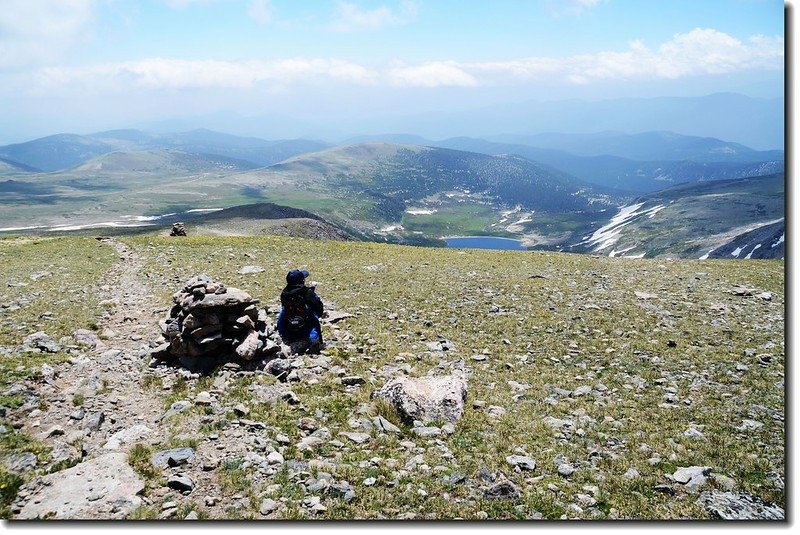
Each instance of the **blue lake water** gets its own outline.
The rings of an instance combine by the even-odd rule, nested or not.
[[[464,237],[445,237],[446,245],[449,248],[468,248],[491,249],[514,250],[527,250],[519,240],[489,236],[468,236]]]

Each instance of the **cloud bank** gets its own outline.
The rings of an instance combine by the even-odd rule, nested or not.
[[[583,84],[606,80],[624,80],[677,79],[690,76],[733,73],[754,70],[779,70],[783,67],[784,39],[779,36],[754,35],[744,42],[716,30],[699,28],[676,36],[652,49],[640,41],[631,42],[626,50],[560,57],[535,56],[507,61],[481,62],[432,61],[416,64],[395,61],[385,66],[365,66],[354,62],[328,58],[299,58],[231,61],[154,58],[73,68],[62,67],[42,68],[37,72],[35,85],[42,89],[76,85],[85,90],[123,90],[132,86],[153,89],[202,88],[251,88],[263,83],[285,86],[300,83],[323,83],[330,80],[359,85],[383,85],[395,87],[467,87],[509,85],[556,79],[568,84]]]

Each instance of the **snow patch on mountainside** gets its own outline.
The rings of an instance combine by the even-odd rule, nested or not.
[[[638,203],[632,205],[619,207],[618,213],[605,225],[597,230],[590,236],[585,237],[579,245],[589,245],[596,252],[601,251],[615,244],[619,239],[622,229],[638,218],[643,217],[651,218],[657,213],[665,207],[665,205],[659,205],[643,210],[644,203]],[[632,247],[628,249],[617,251],[611,251],[610,257],[631,249]]]

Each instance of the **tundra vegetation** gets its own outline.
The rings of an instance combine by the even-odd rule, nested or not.
[[[37,476],[73,466],[82,456],[53,461],[55,443],[71,437],[76,451],[96,456],[109,436],[142,418],[152,432],[120,445],[133,469],[144,481],[140,504],[128,518],[296,519],[301,518],[348,519],[404,518],[431,519],[708,519],[712,515],[697,502],[698,493],[673,480],[679,467],[708,467],[702,490],[736,490],[783,507],[785,498],[784,263],[778,260],[723,261],[612,258],[551,252],[463,250],[266,236],[169,238],[153,234],[116,238],[128,253],[123,259],[108,242],[86,237],[0,239],[0,403],[1,407],[0,516],[13,519],[18,490]],[[171,296],[189,278],[201,272],[259,298],[274,320],[287,269],[306,267],[328,309],[353,315],[323,329],[327,345],[320,360],[299,359],[299,380],[283,383],[271,374],[224,367],[205,377],[151,365],[147,350],[161,342],[157,321],[172,305]],[[465,372],[468,392],[463,416],[451,428],[433,421],[442,433],[423,437],[390,406],[370,396],[392,376],[448,375],[457,369]],[[77,328],[95,331],[107,349],[119,347],[131,366],[126,376],[104,375],[105,381],[90,391],[65,382],[82,358],[102,363],[98,352],[69,342]],[[179,470],[193,481],[192,489],[182,488],[177,468],[155,465],[154,453],[188,447],[199,457]],[[114,312],[134,289],[142,295],[136,331]],[[74,434],[83,424],[66,414],[103,409],[106,421],[90,435]],[[56,352],[23,350],[26,337],[41,330],[59,343]],[[485,490],[507,478],[519,495],[493,499]],[[258,395],[266,389],[289,389],[295,402],[266,402]],[[399,433],[381,433],[362,422],[379,415],[399,428]],[[29,469],[9,468],[27,453],[36,456]],[[158,419],[182,400],[194,401],[183,411]],[[135,256],[135,269],[119,270]],[[247,264],[264,268],[239,274]],[[311,448],[307,439],[324,427]],[[56,421],[62,432],[45,430]]]

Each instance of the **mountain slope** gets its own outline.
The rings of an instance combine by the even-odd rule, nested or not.
[[[618,156],[580,156],[561,150],[541,148],[522,144],[492,142],[481,139],[460,137],[431,143],[430,145],[490,154],[516,154],[531,160],[548,165],[590,183],[621,190],[643,193],[655,191],[683,182],[749,177],[784,172],[784,161],[742,162],[638,161]]]
[[[0,157],[6,158],[48,172],[71,168],[97,156],[116,150],[116,146],[89,137],[72,134],[58,134],[23,143],[8,145],[0,147]]]
[[[4,158],[0,158],[0,174],[5,174],[32,173],[41,172],[41,170],[15,161]]]
[[[685,184],[640,197],[628,205],[622,206],[602,224],[597,224],[577,243],[569,249],[578,252],[592,252],[612,256],[660,256],[698,258],[725,245],[738,237],[755,229],[780,222],[784,217],[784,174],[776,174],[767,176],[689,184]]]
[[[72,168],[100,155],[121,151],[178,150],[189,153],[210,154],[252,162],[254,167],[271,165],[297,154],[316,151],[328,147],[327,143],[304,139],[268,141],[256,138],[247,138],[201,129],[187,132],[166,134],[155,134],[132,130],[115,130],[82,136],[74,134],[60,134],[21,143],[0,147],[0,157],[49,172]]]
[[[134,173],[175,173],[184,174],[206,172],[231,172],[247,170],[257,168],[257,164],[247,161],[239,160],[212,154],[198,154],[175,150],[149,150],[141,151],[111,152],[94,158],[70,170],[71,173],[85,173],[89,174],[104,173],[122,174],[127,175]]]
[[[535,135],[506,135],[489,138],[495,141],[522,144],[544,149],[559,150],[580,156],[615,156],[632,160],[649,161],[739,162],[759,162],[785,159],[782,150],[758,151],[740,144],[709,137],[688,136],[665,131],[654,131],[635,134],[627,134],[609,131],[591,134],[544,133]]]

